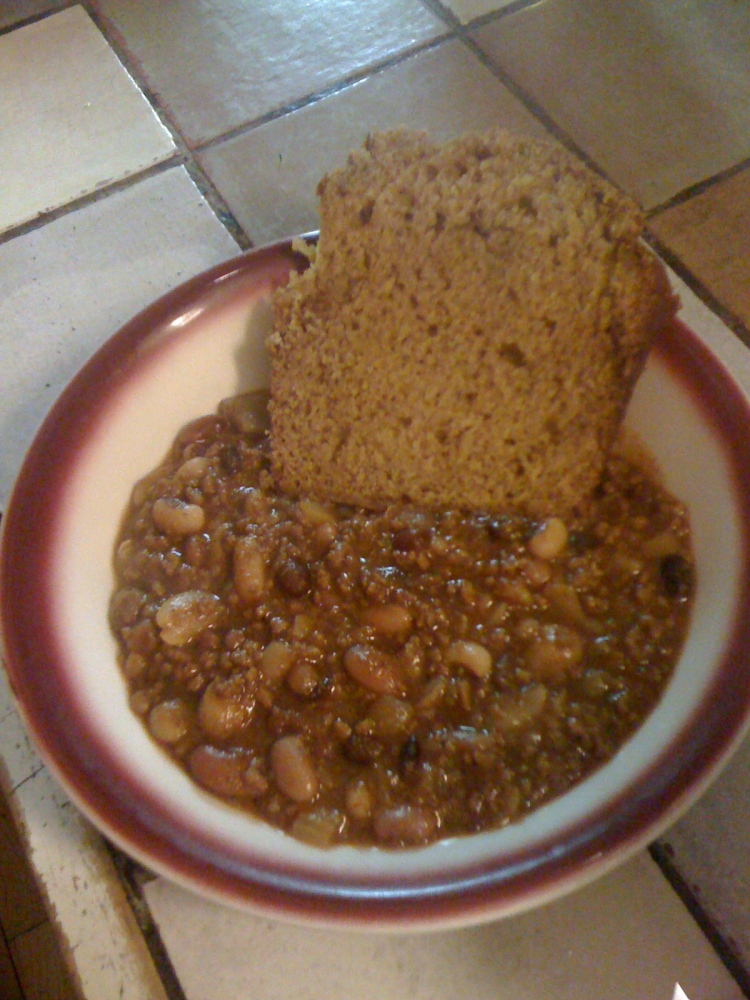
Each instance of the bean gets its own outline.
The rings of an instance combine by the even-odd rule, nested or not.
[[[289,644],[281,640],[273,640],[265,647],[260,658],[260,670],[265,680],[269,683],[275,685],[281,682],[293,663],[293,650]]]
[[[552,559],[562,554],[567,544],[568,538],[568,530],[563,521],[557,517],[553,517],[545,521],[529,541],[528,547],[532,554],[538,558],[545,560]]]
[[[221,740],[230,738],[243,729],[249,720],[252,713],[252,702],[238,686],[231,681],[215,678],[208,685],[202,695],[198,710],[198,720],[204,732],[212,739]]]
[[[219,404],[218,411],[221,416],[229,420],[237,430],[246,435],[253,437],[260,437],[266,434],[270,427],[268,409],[269,391],[264,389],[252,391],[223,399]]]
[[[297,803],[311,802],[316,797],[318,790],[318,778],[306,747],[299,736],[286,736],[276,740],[271,749],[271,768],[274,779],[278,787],[284,794]]]
[[[161,638],[167,645],[181,646],[186,644],[219,621],[222,614],[222,607],[218,597],[209,593],[197,590],[183,592],[169,598],[162,603],[155,616],[156,622],[161,631]]]
[[[379,635],[390,638],[405,637],[412,627],[412,615],[408,609],[398,604],[387,604],[383,605],[377,605],[366,609],[363,613],[362,618],[365,623],[370,625]]]
[[[319,809],[310,811],[301,812],[295,819],[290,832],[295,837],[314,846],[327,847],[336,841],[346,822],[345,816],[336,809]]]
[[[121,628],[135,622],[145,601],[145,596],[143,592],[134,588],[123,588],[114,594],[110,603],[110,622],[114,628]]]
[[[381,810],[376,816],[373,825],[375,837],[380,841],[392,844],[414,845],[428,842],[434,838],[439,825],[437,816],[434,810],[416,806],[405,806]]]
[[[291,691],[301,697],[312,698],[319,692],[320,678],[313,664],[305,660],[301,660],[292,666],[286,677],[287,684]]]
[[[244,777],[247,770],[247,759],[245,755],[234,751],[224,751],[209,745],[202,745],[195,748],[188,757],[188,769],[197,782],[206,789],[222,796],[240,797],[250,793]]]
[[[310,588],[310,573],[306,566],[297,560],[289,558],[284,560],[276,567],[275,578],[281,590],[290,597],[299,597],[307,593]]]
[[[154,502],[152,509],[152,517],[157,528],[167,534],[177,537],[184,537],[195,534],[201,531],[205,522],[205,514],[203,508],[196,504],[188,503],[173,497],[162,497]]]
[[[531,642],[526,652],[525,662],[534,677],[543,680],[553,681],[562,679],[565,675],[576,672],[583,659],[583,642],[578,632],[564,625],[547,625],[542,628],[540,636]]]
[[[392,738],[406,735],[409,731],[414,715],[414,709],[408,701],[386,694],[379,698],[371,707],[369,715],[374,724],[374,731],[379,737]]]
[[[266,590],[266,570],[265,559],[256,539],[250,536],[244,536],[237,540],[234,550],[233,561],[233,580],[235,588],[241,600],[247,604],[255,604],[261,600]]]
[[[189,706],[180,699],[173,699],[168,701],[159,703],[152,707],[148,716],[148,728],[154,738],[163,743],[171,745],[180,741],[189,731],[192,715]]]
[[[354,818],[361,821],[368,819],[371,814],[373,806],[373,797],[366,783],[362,780],[357,780],[348,786],[345,795],[346,811]]]
[[[449,665],[463,666],[481,680],[486,679],[490,674],[492,667],[492,657],[489,651],[480,644],[469,641],[460,640],[451,644],[446,652],[446,659]]]
[[[352,679],[368,690],[378,694],[386,694],[397,695],[401,693],[403,686],[396,661],[386,653],[364,644],[358,644],[351,647],[345,652],[343,660],[345,669]]]
[[[173,484],[179,487],[199,482],[209,469],[209,464],[207,459],[202,456],[196,456],[187,460],[177,469],[172,478]]]
[[[296,513],[299,520],[303,523],[312,526],[330,525],[331,524],[335,525],[336,521],[335,517],[329,509],[319,502],[305,498],[301,498],[297,504]]]

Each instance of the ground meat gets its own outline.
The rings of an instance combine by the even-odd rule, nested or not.
[[[182,430],[164,463],[135,487],[115,552],[117,583],[110,610],[132,706],[156,741],[205,789],[311,843],[325,845],[343,842],[401,847],[497,827],[514,821],[571,787],[613,756],[659,701],[676,662],[688,625],[694,572],[685,510],[638,466],[616,455],[589,511],[567,524],[554,517],[541,524],[523,518],[393,506],[377,512],[282,495],[269,474],[268,441],[255,396],[236,398]]]

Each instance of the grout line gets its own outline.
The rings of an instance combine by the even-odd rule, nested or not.
[[[725,307],[701,281],[692,270],[685,265],[679,257],[651,232],[647,230],[643,235],[645,241],[685,283],[696,295],[737,337],[745,346],[750,347],[750,330],[741,319]]]
[[[72,200],[58,207],[41,213],[28,221],[11,227],[0,233],[0,246],[19,236],[23,236],[49,223],[137,184],[141,181],[184,163],[178,151],[164,160],[97,188],[93,191]]]
[[[38,14],[23,18],[13,23],[0,28],[0,37],[11,33],[16,30],[41,21],[72,7],[80,5],[80,0],[68,0],[56,7]]]
[[[687,187],[662,203],[649,210],[648,219],[682,204],[700,195],[714,186],[735,176],[750,168],[750,158],[747,158],[707,178],[701,180]]]
[[[102,841],[109,853],[153,962],[158,976],[162,983],[168,1000],[187,1000],[156,923],[152,915],[142,887],[144,869],[113,845],[106,837],[102,837]]]
[[[727,940],[717,927],[695,892],[678,870],[674,862],[673,853],[670,847],[662,843],[654,843],[648,849],[652,858],[673,890],[686,908],[728,971],[742,991],[745,998],[750,998],[750,973],[740,958],[734,942]]]
[[[236,126],[217,136],[197,144],[194,148],[194,152],[199,153],[245,134],[261,126],[303,109],[341,92],[423,53],[444,44],[454,37],[455,32],[447,31],[445,33],[361,70],[356,71],[328,86],[294,101],[266,112],[256,118]]]

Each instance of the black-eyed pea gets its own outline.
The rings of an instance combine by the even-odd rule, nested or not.
[[[158,703],[151,708],[148,715],[148,728],[152,736],[161,743],[172,745],[180,741],[189,731],[192,719],[192,710],[182,699],[177,698]]]
[[[172,478],[172,483],[179,488],[198,483],[209,469],[209,461],[203,456],[195,456],[188,459],[177,469]]]
[[[530,552],[539,559],[548,560],[560,556],[564,551],[568,541],[568,531],[564,522],[558,517],[551,517],[543,523],[529,541],[528,546]]]
[[[270,756],[272,775],[279,790],[293,801],[300,804],[313,801],[317,794],[319,785],[318,778],[309,753],[300,736],[292,735],[279,738],[272,746]]]
[[[159,530],[173,537],[185,537],[201,532],[205,523],[205,514],[203,508],[197,504],[185,502],[177,498],[171,497],[163,497],[156,500],[152,506],[152,515],[154,523]]]
[[[492,670],[492,657],[489,651],[479,643],[463,640],[459,640],[452,643],[446,651],[446,661],[449,665],[460,666],[464,668],[481,680],[486,679]]]

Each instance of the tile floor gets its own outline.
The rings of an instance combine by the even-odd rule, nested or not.
[[[244,248],[316,227],[314,183],[370,130],[400,123],[426,128],[439,139],[497,124],[553,136],[634,195],[647,211],[649,239],[691,289],[748,345],[750,338],[750,8],[743,0],[449,0],[176,0],[166,5],[131,0],[0,0],[0,508],[5,502],[18,464],[43,413],[78,366],[119,324],[170,286]],[[663,840],[684,880],[725,941],[730,963],[750,984],[750,808],[750,752],[745,745],[712,791]],[[27,751],[12,787],[28,817],[45,817],[29,829],[36,865],[55,890],[76,940],[79,967],[95,968],[93,943],[65,886],[79,877],[72,839],[55,855],[49,833],[55,816],[51,797],[37,810],[47,773],[32,771]],[[0,970],[41,965],[23,958],[49,937],[39,910],[31,924],[4,926],[11,953],[0,947]],[[137,976],[125,977],[123,960],[116,971],[102,965],[83,989],[96,1000],[150,995]],[[0,744],[12,716],[2,707]],[[168,916],[172,897],[156,898]],[[16,760],[17,741],[3,757]]]

